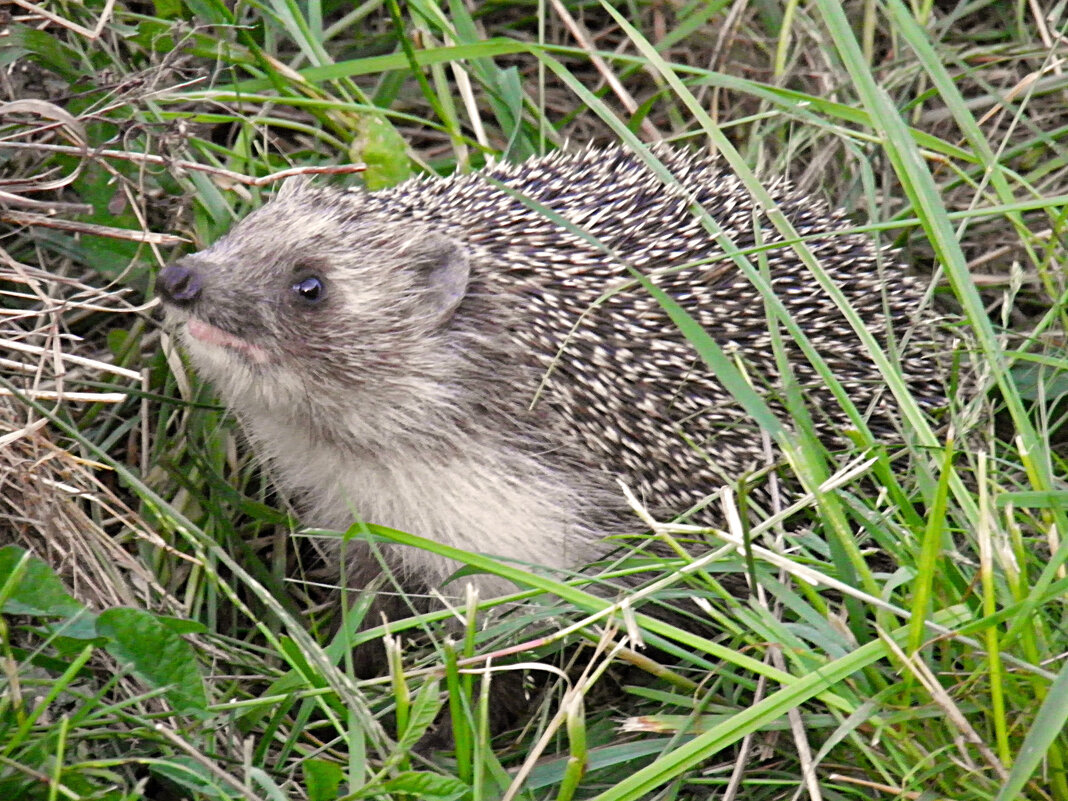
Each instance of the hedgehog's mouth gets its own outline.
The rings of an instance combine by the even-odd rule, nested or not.
[[[186,324],[186,331],[189,336],[199,342],[223,348],[241,353],[254,363],[266,363],[269,358],[267,352],[262,348],[198,318],[190,318]]]

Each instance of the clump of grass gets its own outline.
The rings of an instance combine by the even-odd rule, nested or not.
[[[0,527],[0,642],[6,665],[0,712],[0,797],[387,798],[835,798],[1068,799],[1063,726],[1068,715],[1065,542],[1066,192],[1065,19],[1029,3],[810,3],[633,4],[624,16],[611,4],[493,4],[472,13],[459,4],[320,3],[230,7],[220,3],[18,5],[4,39],[0,147],[3,199]],[[659,136],[715,148],[759,198],[764,180],[785,175],[811,195],[833,201],[924,275],[959,336],[955,394],[943,420],[932,422],[909,395],[889,351],[880,364],[902,412],[902,444],[873,443],[859,433],[852,453],[827,453],[799,413],[779,441],[802,494],[762,509],[741,482],[709,499],[724,511],[724,531],[650,519],[636,502],[636,520],[678,549],[647,588],[614,604],[588,592],[583,578],[549,580],[474,554],[448,553],[466,564],[516,579],[515,612],[484,625],[474,611],[500,602],[471,598],[459,637],[440,613],[361,628],[369,598],[332,602],[314,543],[271,494],[222,409],[170,349],[143,301],[160,264],[213,240],[268,193],[278,172],[366,164],[359,180],[373,190],[419,173],[472,169],[493,157],[518,160],[569,141],[646,141]],[[527,670],[530,722],[491,739],[488,685]],[[713,640],[661,621],[656,609],[695,597],[720,633]],[[352,646],[385,635],[389,670],[379,679],[354,679]],[[449,755],[412,753],[446,705],[455,749]],[[446,551],[411,534],[369,527],[350,536]],[[721,578],[747,574],[755,581],[748,599],[722,591]],[[604,567],[626,571],[642,556],[634,553]]]

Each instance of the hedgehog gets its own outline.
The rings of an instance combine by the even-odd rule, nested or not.
[[[608,552],[604,539],[642,529],[622,496],[620,480],[657,513],[683,513],[728,483],[768,465],[762,430],[716,379],[658,301],[632,277],[638,270],[691,315],[725,350],[740,361],[754,387],[788,426],[764,300],[693,211],[697,203],[741,249],[760,247],[773,290],[881,438],[900,437],[894,400],[854,330],[738,179],[713,158],[660,144],[649,151],[675,178],[665,182],[642,158],[621,147],[564,152],[445,178],[417,178],[379,192],[338,189],[293,179],[216,243],[161,270],[156,291],[196,370],[213,383],[279,490],[309,527],[345,530],[357,520],[399,529],[463,549],[548,568],[581,567]],[[934,323],[923,314],[923,286],[825,205],[779,181],[768,191],[882,347],[907,328],[913,330],[899,357],[910,391],[928,408],[945,404]],[[830,445],[840,444],[848,418],[800,349],[786,341],[789,368],[808,398],[816,430]],[[386,564],[413,595],[445,589],[459,565],[425,550],[386,547]],[[355,546],[345,581],[361,588],[381,574],[381,561],[364,546]],[[515,590],[493,575],[464,576],[486,598]]]

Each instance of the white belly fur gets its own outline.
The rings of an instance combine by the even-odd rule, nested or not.
[[[513,456],[512,463],[502,465],[499,453],[481,452],[474,446],[447,459],[383,452],[362,460],[341,449],[311,443],[288,428],[252,425],[255,448],[268,462],[281,491],[297,505],[305,525],[342,531],[358,521],[381,525],[415,534],[459,549],[487,554],[520,563],[560,568],[578,566],[596,557],[595,538],[584,526],[578,511],[581,505],[573,489],[560,485],[530,456]],[[417,548],[398,548],[402,571],[436,588],[461,566],[454,561]],[[515,591],[512,583],[484,575],[471,578],[484,598]],[[463,592],[450,585],[448,594],[454,596]]]

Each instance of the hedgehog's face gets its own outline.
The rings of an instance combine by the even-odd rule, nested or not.
[[[363,195],[298,186],[247,217],[217,244],[164,268],[156,285],[170,321],[177,324],[195,366],[217,385],[231,403],[250,402],[260,407],[302,403],[315,393],[357,395],[361,390],[388,389],[392,382],[408,380],[441,360],[432,352],[436,335],[446,330],[468,284],[468,261],[463,248],[415,223],[405,227],[374,214]]]

